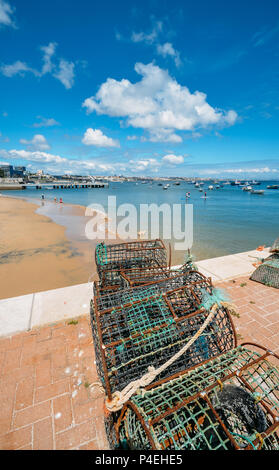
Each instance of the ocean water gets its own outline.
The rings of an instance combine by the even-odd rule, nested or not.
[[[7,195],[30,199],[40,199],[43,192],[46,202],[62,197],[64,203],[87,206],[93,203],[101,204],[107,213],[108,207],[108,196],[116,196],[117,208],[122,204],[132,203],[139,211],[140,204],[182,204],[183,208],[186,202],[185,193],[190,192],[188,203],[193,205],[193,245],[191,250],[196,260],[236,253],[255,249],[260,245],[270,246],[279,235],[279,190],[266,189],[266,185],[275,184],[277,182],[265,181],[253,189],[265,189],[264,195],[253,195],[237,186],[225,185],[221,189],[208,190],[209,182],[205,182],[203,188],[207,194],[207,198],[203,199],[203,195],[193,184],[186,182],[181,182],[179,186],[169,182],[169,189],[165,190],[155,182],[145,184],[132,182],[116,182],[110,183],[109,188],[83,189],[38,190],[30,189],[23,191],[7,191]],[[183,262],[184,252],[174,252],[174,262]],[[66,224],[70,230],[70,223],[74,224],[78,222],[69,219]],[[159,235],[162,236],[162,220],[161,218]],[[53,216],[54,221],[59,223],[59,217]],[[165,241],[170,242],[173,248],[174,239]]]

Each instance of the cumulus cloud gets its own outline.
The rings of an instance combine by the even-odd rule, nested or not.
[[[182,164],[184,161],[184,157],[179,155],[179,156],[173,154],[170,154],[166,155],[162,158],[163,162],[173,165],[175,165]]]
[[[51,154],[41,151],[19,150],[15,149],[9,150],[4,150],[0,150],[0,155],[5,158],[14,159],[18,159],[26,161],[36,162],[43,163],[53,163],[57,164],[66,163],[69,161],[67,159],[59,156]]]
[[[75,64],[72,62],[67,61],[63,59],[61,59],[59,63],[59,68],[57,72],[52,75],[59,80],[65,87],[67,89],[73,88],[72,87],[74,83],[74,70]]]
[[[149,33],[141,32],[132,32],[131,40],[136,43],[141,42],[143,42],[147,44],[153,44],[156,40],[158,36],[158,35],[162,30],[163,25],[161,21],[156,21],[158,22],[155,22],[154,26],[151,32]]]
[[[109,78],[101,85],[96,95],[88,98],[83,103],[83,107],[90,113],[104,114],[114,117],[126,118],[126,124],[135,128],[141,128],[149,131],[151,136],[163,136],[163,141],[175,131],[194,131],[205,128],[231,126],[237,121],[237,113],[233,110],[225,111],[211,106],[207,101],[207,97],[205,93],[198,91],[191,93],[186,86],[181,85],[164,70],[152,63],[146,64],[136,63],[135,70],[142,78],[134,84],[127,79],[117,80]]]
[[[56,51],[57,43],[51,42],[46,46],[41,46],[39,50],[43,53],[42,62],[42,66],[40,70],[33,68],[29,66],[24,62],[18,60],[12,64],[5,64],[0,67],[0,72],[7,77],[12,77],[18,75],[23,76],[27,73],[31,73],[38,77],[42,77],[47,74],[51,74],[55,78],[59,80],[64,86],[66,89],[70,89],[74,85],[75,71],[75,63],[68,61],[64,59],[60,59],[58,63],[54,63],[53,60]]]
[[[21,139],[20,138],[20,143],[27,146],[30,149],[38,150],[41,151],[48,150],[50,147],[46,139],[43,135],[39,134],[36,134],[31,140]]]
[[[45,118],[41,116],[37,116],[37,119],[41,119],[39,120],[41,121],[34,123],[32,127],[36,128],[47,127],[57,126],[61,124],[54,119],[52,118]]]
[[[43,75],[47,73],[50,73],[53,69],[52,57],[54,56],[57,45],[56,43],[52,42],[51,42],[46,46],[41,46],[40,49],[44,54],[43,57],[43,64],[41,74]]]
[[[113,174],[117,171],[125,171],[128,167],[120,162],[113,164],[105,163],[101,163],[91,160],[76,160],[63,157],[42,151],[20,150],[14,149],[10,150],[0,149],[0,158],[4,158],[6,160],[10,160],[32,162],[27,166],[30,168],[40,168],[45,165],[48,172],[53,172],[78,173],[81,171],[91,173],[89,172],[109,173]]]
[[[169,56],[173,58],[176,66],[179,67],[182,63],[181,59],[180,58],[180,53],[176,50],[174,48],[172,44],[173,43],[167,42],[163,44],[157,44],[157,53],[162,56],[164,57],[168,57]]]
[[[13,13],[14,13],[14,9],[8,2],[4,0],[0,0],[0,25],[9,26],[15,27],[14,21],[12,17]]]
[[[41,74],[36,70],[31,68],[24,62],[18,60],[12,64],[8,65],[2,65],[0,71],[1,69],[2,74],[6,76],[7,77],[12,77],[16,75],[19,75],[24,76],[26,72],[30,72],[34,74],[35,75],[39,76]]]
[[[82,142],[86,145],[90,145],[100,147],[119,147],[120,145],[118,140],[115,140],[104,135],[102,131],[98,129],[96,129],[88,128],[85,133],[83,137]]]
[[[131,160],[129,162],[130,168],[132,172],[136,172],[149,170],[154,171],[158,171],[158,166],[159,168],[160,164],[157,160],[153,158],[152,158],[147,159]]]

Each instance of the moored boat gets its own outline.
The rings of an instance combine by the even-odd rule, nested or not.
[[[262,195],[264,194],[264,190],[251,190],[251,194],[255,194]]]

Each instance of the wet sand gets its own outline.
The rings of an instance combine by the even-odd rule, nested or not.
[[[38,212],[38,205],[16,198],[2,196],[0,198],[0,299],[6,298],[87,282],[93,279],[95,271],[93,255],[94,251],[94,245],[91,241],[79,239],[74,243],[66,236],[66,227],[53,222],[51,218]],[[64,206],[55,208],[60,216],[64,213],[69,217],[73,217],[73,212],[81,218],[84,213],[83,209],[79,207],[72,209],[72,205],[68,207]]]
[[[78,205],[56,203],[48,199],[43,200],[27,198],[22,198],[0,195],[0,299],[84,283],[98,279],[94,258],[96,244],[104,240],[109,244],[122,242],[118,237],[108,239],[105,235],[100,239],[88,239],[85,228],[96,213],[86,214],[86,207]],[[173,250],[170,264],[175,265],[181,261]],[[104,213],[104,224],[108,220]]]

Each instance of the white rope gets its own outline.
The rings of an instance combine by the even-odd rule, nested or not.
[[[123,406],[130,398],[139,388],[148,386],[151,382],[174,362],[189,349],[192,345],[198,338],[213,318],[219,305],[215,304],[211,308],[210,313],[199,330],[195,334],[180,350],[165,363],[156,369],[152,366],[148,367],[148,372],[139,379],[133,381],[124,388],[121,392],[117,391],[113,394],[111,400],[106,399],[106,407],[109,411],[114,412],[120,410]]]

